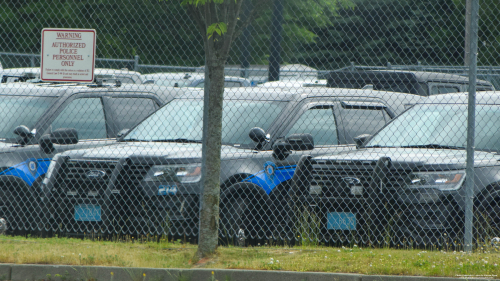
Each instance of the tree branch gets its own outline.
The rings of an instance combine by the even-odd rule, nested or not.
[[[269,7],[273,2],[274,1],[266,0],[257,0],[253,5],[253,7],[250,13],[246,18],[245,20],[240,22],[240,23],[235,29],[232,40],[233,40],[240,36],[244,29],[250,25],[255,19],[261,16],[263,11]]]
[[[224,44],[223,49],[224,54],[227,55],[229,52],[231,44],[234,38],[234,34],[241,10],[242,5],[244,1],[245,0],[241,0],[233,2],[232,0],[229,2],[228,9],[228,28],[226,36],[227,36],[226,40],[224,40]]]
[[[188,12],[193,20],[194,20],[196,26],[206,45],[206,39],[206,32],[205,19],[204,15],[201,10],[200,7],[196,7],[195,5],[186,5],[187,7]]]

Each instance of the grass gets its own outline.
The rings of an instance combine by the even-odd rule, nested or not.
[[[242,248],[234,247],[219,247],[218,252],[202,264],[194,264],[191,259],[195,256],[196,246],[162,239],[158,242],[153,242],[133,240],[117,242],[63,238],[31,238],[3,236],[0,240],[0,263],[78,265],[169,268],[191,268],[196,267],[238,269],[305,271],[391,275],[446,276],[453,277],[459,275],[491,275],[500,276],[500,251],[492,247],[479,249],[475,253],[412,250],[413,249],[399,250],[384,248],[361,248],[357,246],[339,248],[316,246],[278,247],[270,246]]]

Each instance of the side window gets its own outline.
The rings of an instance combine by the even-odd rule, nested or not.
[[[345,139],[346,143],[351,144],[355,144],[354,138],[362,134],[370,134],[372,135],[385,125],[391,118],[384,109],[380,109],[346,108],[341,109],[342,122],[344,126]]]
[[[478,87],[477,86],[476,91],[490,91],[493,89],[489,87]]]
[[[459,92],[460,91],[458,87],[452,86],[437,85],[431,87],[431,95],[442,94]]]
[[[228,88],[235,87],[241,87],[241,83],[240,82],[232,81],[225,81],[224,83],[224,87]]]
[[[119,131],[123,129],[130,129],[156,110],[157,106],[154,100],[147,98],[110,98],[109,103],[117,126]]]
[[[131,78],[130,77],[116,76],[116,80],[117,80],[124,84],[135,84],[135,81]]]
[[[77,130],[79,139],[101,139],[107,137],[104,113],[103,106],[100,98],[80,98],[73,101],[63,109],[63,110],[56,118],[51,125],[51,129],[54,130],[60,128],[73,128]]]
[[[338,145],[338,140],[337,129],[333,111],[333,106],[318,106],[311,108],[304,112],[295,123],[286,136],[293,134],[310,133],[313,137],[315,145]]]

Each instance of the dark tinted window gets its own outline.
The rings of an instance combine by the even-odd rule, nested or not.
[[[418,92],[418,84],[407,83],[401,82],[382,82],[380,83],[374,83],[374,90],[384,91],[395,92],[410,93],[417,94]]]
[[[225,81],[224,83],[224,87],[241,87],[241,83],[236,81]]]
[[[61,113],[55,119],[50,128],[52,131],[59,128],[73,128],[77,130],[79,139],[99,139],[107,137],[104,113],[102,103],[100,98],[81,98],[73,101],[65,107]]]
[[[336,125],[332,106],[318,106],[310,109],[303,113],[295,123],[286,136],[293,134],[310,133],[313,137],[315,145],[338,145],[338,138]]]
[[[118,130],[126,129],[130,129],[152,113],[157,109],[156,103],[152,99],[144,98],[110,98],[109,102]]]
[[[490,87],[478,87],[477,86],[476,91],[487,91],[494,90]]]
[[[431,91],[431,95],[442,94],[459,92],[459,88],[454,86],[446,86],[442,85],[444,86],[432,86]]]
[[[236,87],[240,87],[242,86],[240,82],[234,81],[225,81],[224,83],[224,87],[229,88]],[[204,82],[201,82],[197,84],[193,87],[201,88],[204,88],[205,84]]]
[[[124,84],[135,84],[135,82],[132,78],[126,77],[116,77],[116,81],[117,80]]]
[[[355,143],[354,138],[362,134],[370,134],[372,135],[385,125],[390,119],[389,115],[387,113],[384,109],[368,109],[346,108],[342,108],[341,111],[342,120],[344,127],[346,143],[353,144]]]

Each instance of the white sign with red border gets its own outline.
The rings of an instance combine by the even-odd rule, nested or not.
[[[40,77],[42,81],[65,82],[93,82],[94,77],[96,39],[96,31],[93,29],[68,29],[46,28],[42,30],[41,55],[41,68]]]

